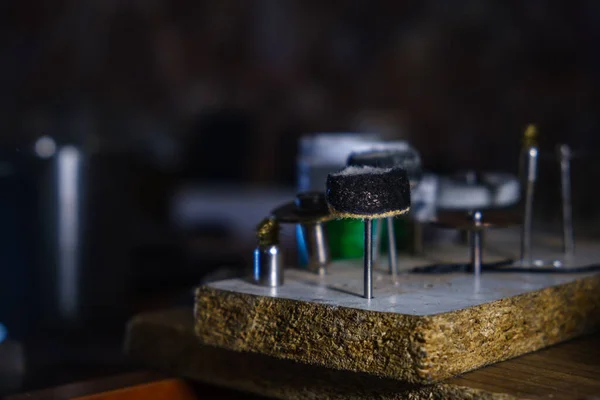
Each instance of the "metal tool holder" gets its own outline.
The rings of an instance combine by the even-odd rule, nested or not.
[[[580,268],[591,263],[583,257],[576,258],[572,218],[571,185],[571,165],[572,153],[570,147],[564,144],[557,146],[556,153],[557,160],[560,165],[560,177],[562,212],[562,257],[543,259],[535,256],[533,250],[533,218],[534,198],[538,173],[540,153],[536,142],[537,134],[536,128],[532,125],[526,130],[521,162],[521,177],[523,189],[522,208],[518,210],[477,209],[468,213],[456,211],[443,212],[428,223],[438,226],[467,232],[469,237],[470,267],[477,281],[482,273],[483,235],[488,228],[505,228],[521,224],[520,255],[518,260],[511,264],[512,260],[507,260],[512,269],[527,271],[533,268],[538,270],[563,268],[567,271],[571,268]],[[329,246],[327,238],[325,222],[333,219],[323,193],[315,192],[299,193],[296,199],[273,210],[271,217],[281,223],[299,224],[303,231],[304,245],[308,251],[308,270],[321,276],[325,276],[330,262]],[[283,284],[283,273],[281,249],[276,245],[257,247],[254,256],[255,260],[253,281],[260,285],[274,287]],[[383,219],[379,220],[377,233],[373,219],[364,218],[364,256],[363,297],[367,299],[373,298],[373,271],[381,230]],[[398,274],[398,264],[393,223],[393,218],[387,218],[389,246],[389,272],[394,282]],[[424,251],[420,247],[419,254]]]
[[[297,195],[296,199],[273,210],[269,219],[277,223],[298,224],[302,227],[309,256],[308,269],[322,276],[327,273],[327,267],[330,262],[330,256],[328,240],[324,223],[332,218],[329,212],[323,192],[305,192]],[[255,249],[254,258],[253,281],[260,285],[274,287],[280,286],[283,282],[283,258],[281,250],[277,244],[271,243],[265,246],[259,246]],[[272,233],[273,237],[278,237],[278,231]],[[272,242],[278,242],[274,238]]]
[[[274,209],[257,232],[259,247],[255,255],[259,267],[256,279],[235,278],[203,284],[195,293],[194,332],[202,344],[211,349],[219,348],[249,357],[255,352],[261,359],[280,359],[300,365],[312,365],[322,371],[359,373],[411,384],[429,384],[496,362],[527,353],[592,332],[600,326],[598,307],[600,300],[600,246],[582,240],[578,245],[578,269],[537,268],[532,246],[532,213],[539,154],[536,143],[528,143],[524,150],[523,167],[525,185],[523,209],[510,209],[519,198],[518,182],[512,179],[513,203],[499,207],[490,200],[487,207],[467,196],[465,208],[448,210],[440,207],[420,220],[424,224],[465,231],[470,235],[470,248],[450,240],[420,255],[402,255],[398,262],[406,272],[394,279],[386,269],[375,269],[373,263],[374,219],[403,214],[409,210],[393,206],[404,202],[393,196],[387,205],[383,198],[394,181],[383,181],[378,192],[372,179],[345,185],[343,192],[327,182],[327,193],[301,193],[294,201]],[[350,218],[364,222],[364,259],[329,262],[324,224],[332,218]],[[277,222],[300,225],[311,244],[309,268],[291,268],[286,270],[285,284],[274,288],[271,284],[281,285],[282,280],[272,279],[275,270],[282,279],[281,259],[269,252],[269,246],[277,243]],[[574,254],[570,193],[570,150],[562,145],[556,153],[561,163],[564,255]],[[496,229],[487,236],[489,245],[484,253],[482,236],[488,229],[516,227],[522,227],[521,239],[512,229]],[[380,212],[384,207],[367,207],[374,198],[394,212]],[[538,250],[540,255],[546,238],[540,234]],[[581,263],[586,256],[596,264]],[[546,240],[546,248],[558,247]],[[531,260],[527,269],[523,260]]]
[[[538,148],[536,141],[537,132],[534,126],[530,126],[525,134],[526,144],[522,151],[521,170],[524,191],[523,206],[523,216],[521,238],[521,258],[515,262],[514,267],[529,268],[533,267],[546,268],[575,268],[587,263],[583,260],[577,260],[575,253],[574,235],[572,219],[571,184],[571,165],[572,153],[570,147],[565,144],[558,145],[556,149],[556,157],[560,167],[560,184],[562,219],[562,257],[547,259],[539,258],[534,256],[532,239],[533,231],[533,217],[534,197],[539,167],[540,150]]]
[[[453,212],[440,213],[437,218],[431,221],[431,224],[439,227],[458,230],[467,233],[470,238],[469,243],[470,263],[473,274],[477,281],[482,273],[483,245],[483,234],[487,229],[508,228],[519,224],[519,214],[513,211],[497,210],[482,211],[482,209],[467,213]]]

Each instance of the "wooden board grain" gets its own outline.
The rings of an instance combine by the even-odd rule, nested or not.
[[[232,351],[202,344],[195,337],[193,329],[194,322],[191,309],[161,311],[139,315],[130,322],[125,347],[128,354],[143,365],[153,367],[167,372],[205,382],[274,398],[287,399],[366,399],[370,398],[391,399],[573,399],[590,399],[594,396],[600,396],[600,336],[589,336],[468,373],[446,381],[429,385],[419,385],[357,372],[344,371],[309,365],[259,354]]]
[[[600,335],[596,334],[563,343],[559,345],[472,372],[448,381],[448,383],[475,388],[498,391],[532,399],[551,399],[556,400],[600,398]]]
[[[345,277],[362,274],[360,270],[343,267],[323,280],[307,271],[287,271],[286,285],[276,290],[256,286],[238,279],[214,283],[197,289],[195,309],[195,332],[202,343],[231,350],[257,353],[326,368],[367,373],[375,376],[416,383],[433,383],[478,368],[534,351],[594,331],[600,327],[600,274],[484,274],[477,292],[473,292],[473,276],[458,273],[439,276],[404,275],[399,286],[385,277],[377,281],[375,299],[367,301],[352,293],[352,283],[359,280]],[[345,290],[342,282],[350,282]]]

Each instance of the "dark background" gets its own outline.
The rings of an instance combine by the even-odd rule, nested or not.
[[[8,326],[15,340],[24,341],[33,357],[24,386],[35,387],[122,368],[118,345],[126,318],[139,310],[190,300],[188,289],[219,265],[243,266],[249,254],[245,246],[231,246],[231,226],[210,220],[184,231],[173,228],[168,210],[178,188],[195,184],[204,188],[295,187],[297,138],[309,132],[375,131],[390,139],[407,139],[421,153],[424,165],[430,172],[449,173],[464,169],[516,171],[521,136],[528,123],[539,124],[543,152],[539,189],[536,195],[539,216],[555,222],[558,191],[554,147],[560,143],[570,144],[580,157],[573,162],[575,217],[581,230],[592,236],[599,235],[596,185],[600,172],[596,156],[599,147],[600,1],[489,1],[471,0],[365,1],[261,0],[257,1],[119,0],[58,1],[26,0],[0,2],[0,166],[12,165],[17,173],[9,179],[2,175],[1,308],[16,327]],[[75,143],[90,155],[87,195],[94,200],[89,210],[91,250],[88,276],[93,300],[86,314],[95,314],[96,326],[87,322],[68,331],[83,343],[77,348],[59,325],[51,336],[39,322],[36,300],[44,265],[32,261],[39,252],[36,242],[38,213],[50,207],[38,194],[41,167],[27,158],[37,138],[50,135],[60,144]],[[115,335],[94,336],[99,326]],[[98,353],[115,355],[98,362]]]
[[[566,140],[576,147],[596,147],[599,59],[598,51],[600,7],[595,1],[390,1],[209,1],[26,1],[2,2],[1,58],[3,137],[34,138],[44,132],[57,112],[89,118],[88,132],[107,147],[161,153],[166,160],[170,150],[179,163],[185,158],[181,152],[196,140],[193,151],[224,154],[223,143],[202,136],[213,130],[229,131],[227,145],[242,161],[244,171],[235,171],[240,180],[251,182],[293,182],[294,143],[300,134],[313,131],[341,131],[383,122],[408,135],[430,168],[508,168],[514,163],[507,156],[515,147],[526,123],[537,122],[548,144]],[[235,113],[234,122],[218,123]]]
[[[32,139],[52,130],[54,135],[67,135],[65,129],[52,129],[58,118],[79,122],[73,134],[98,145],[106,152],[132,152],[157,169],[207,179],[269,184],[294,182],[296,141],[305,132],[328,131],[374,130],[408,138],[422,154],[427,168],[446,172],[465,168],[514,170],[519,137],[527,123],[537,123],[550,152],[559,141],[590,152],[599,147],[597,114],[600,59],[598,51],[600,7],[595,1],[386,1],[182,1],[26,1],[3,1],[0,55],[2,137],[8,141]],[[588,204],[585,217],[594,212]]]

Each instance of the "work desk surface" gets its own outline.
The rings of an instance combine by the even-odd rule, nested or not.
[[[555,346],[477,370],[449,380],[448,383],[499,393],[505,393],[513,396],[536,399],[579,399],[600,398],[600,334],[589,336],[572,340]]]
[[[600,398],[600,335],[596,334],[567,342],[542,350],[480,369],[446,381],[441,385],[480,394],[474,398],[578,399],[587,399]],[[25,393],[8,397],[8,400],[65,399],[88,399],[98,399],[159,398],[161,393],[172,399],[237,398],[255,399],[260,397],[205,384],[198,384],[182,379],[172,379],[173,371],[169,375],[153,372],[142,371],[94,381],[81,382],[37,392]],[[192,320],[188,316],[189,310],[169,310],[162,312],[147,314],[148,322],[172,323],[185,328],[185,337],[179,337],[185,341],[189,341],[189,346],[196,346],[192,330]],[[182,371],[182,375],[190,375],[190,371]],[[486,393],[496,394],[488,398]],[[120,388],[119,392],[109,392]]]

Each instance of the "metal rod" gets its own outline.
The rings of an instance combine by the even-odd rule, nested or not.
[[[367,300],[373,298],[373,262],[372,258],[373,254],[373,219],[365,219],[364,224],[365,228],[364,237],[364,296]]]
[[[390,274],[395,278],[398,274],[398,267],[397,252],[395,235],[394,226],[394,217],[387,217],[387,224],[388,240],[389,242],[388,247],[389,269]]]
[[[561,186],[562,208],[563,248],[565,258],[571,258],[574,254],[574,238],[572,216],[571,187],[571,168],[570,164],[571,158],[571,151],[568,145],[562,145],[558,146],[558,153],[561,171]]]
[[[316,252],[318,264],[318,273],[322,275],[326,274],[326,269],[330,259],[326,233],[324,228],[323,223],[320,222],[315,224]]]
[[[521,262],[530,264],[533,262],[532,255],[532,225],[533,203],[536,178],[537,178],[537,171],[538,149],[535,147],[529,147],[526,152],[526,170],[527,172],[525,190],[524,218],[522,227],[521,246]]]
[[[423,245],[424,239],[423,224],[416,220],[412,220],[410,224],[411,228],[411,253],[413,256],[418,255],[422,255],[424,252],[424,243]]]
[[[471,262],[476,279],[480,277],[481,273],[482,259],[482,231],[480,228],[482,220],[482,216],[481,212],[477,211],[473,213],[473,220],[475,224],[475,228],[471,232]]]
[[[381,241],[383,224],[383,220],[381,219],[380,219],[375,222],[374,230],[375,230],[373,241],[374,239],[373,252],[373,263],[377,264],[381,249]]]
[[[330,260],[329,246],[327,238],[326,229],[322,222],[318,222],[314,223],[310,223],[302,224],[302,233],[304,238],[308,261],[308,269],[320,275],[326,274],[326,270]]]

